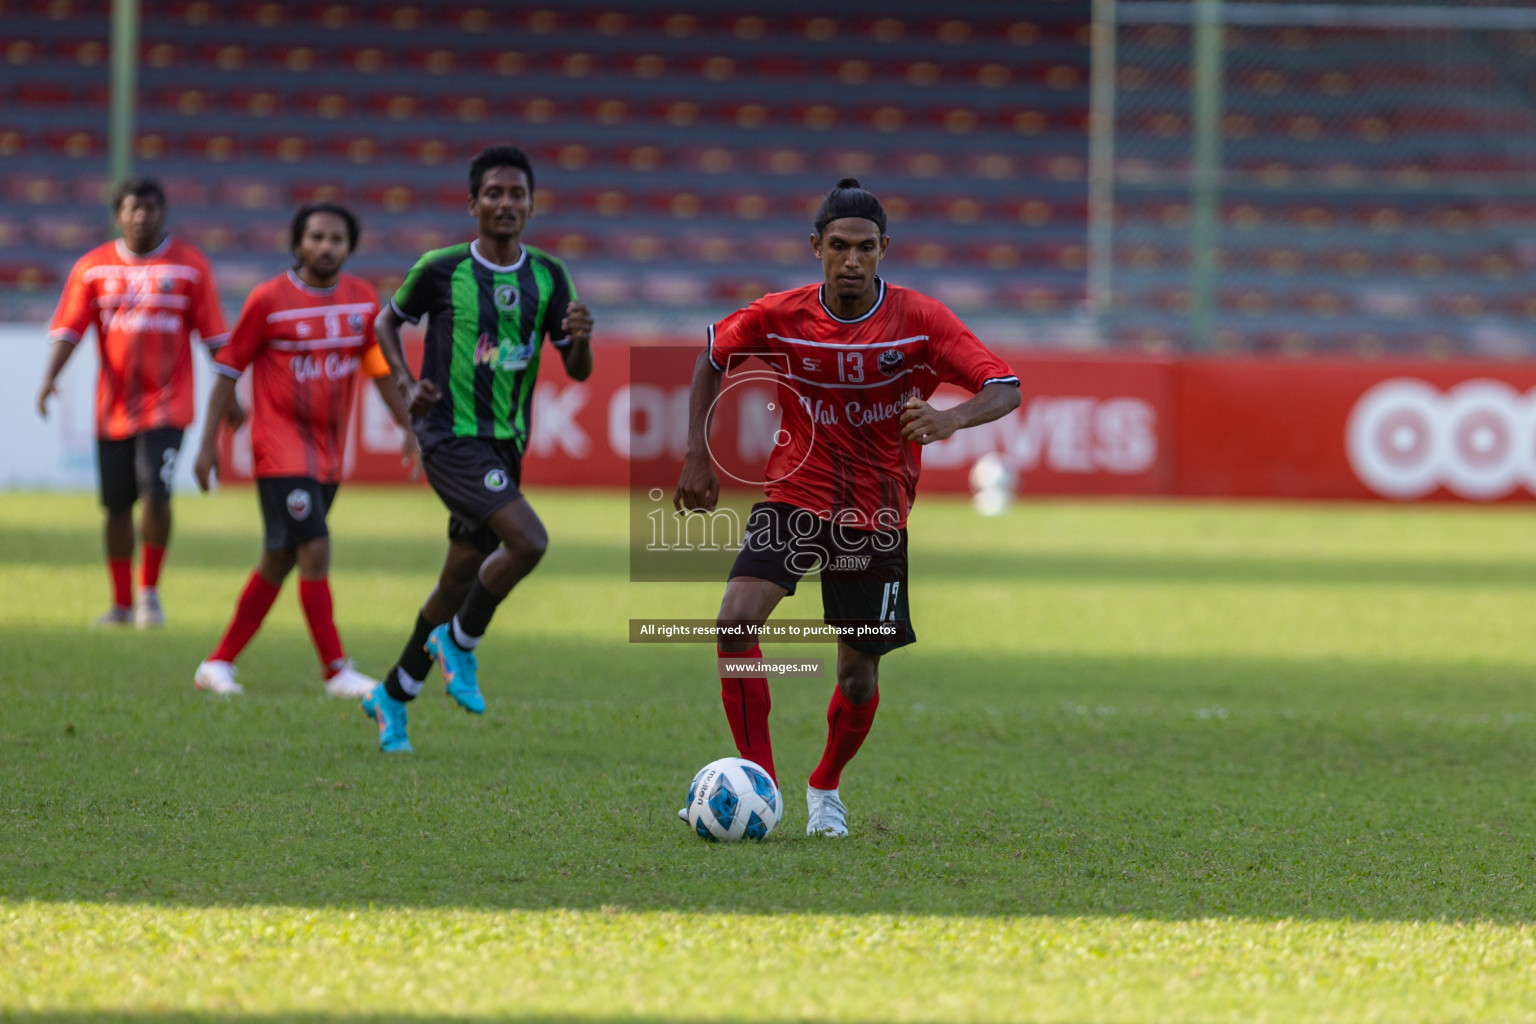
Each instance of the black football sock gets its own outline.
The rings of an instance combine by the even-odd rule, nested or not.
[[[432,659],[425,647],[428,636],[434,627],[419,611],[412,635],[401,654],[398,665],[413,679],[425,680],[429,674],[432,664]]]
[[[462,647],[471,649],[486,630],[497,607],[504,598],[489,591],[477,577],[453,621],[455,641]]]

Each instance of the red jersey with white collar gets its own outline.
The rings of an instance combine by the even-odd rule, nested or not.
[[[121,240],[100,245],[78,259],[69,276],[50,329],[50,338],[77,344],[92,325],[96,327],[100,356],[96,403],[98,437],[121,440],[160,427],[186,428],[194,418],[193,375],[190,336],[194,328],[211,351],[227,340],[227,330],[208,263],[202,254],[190,244],[168,237],[149,254],[133,254]]]
[[[311,288],[290,271],[257,285],[248,298],[228,343],[216,356],[215,371],[235,379],[252,367],[253,401],[251,432],[255,477],[298,476],[331,483],[339,482],[359,369],[378,357],[373,324],[379,307],[376,289],[361,278],[342,273],[332,289]]]
[[[925,295],[877,280],[877,301],[865,315],[846,321],[826,307],[818,284],[766,296],[709,328],[709,358],[716,369],[726,371],[726,387],[740,374],[765,371],[744,365],[750,356],[760,357],[776,376],[782,420],[766,471],[766,498],[800,507],[855,528],[887,530],[904,526],[915,496],[923,446],[902,439],[900,418],[905,402],[913,396],[926,400],[941,382],[952,383],[974,393],[990,382],[1019,383],[1008,364],[993,353],[943,304]]]

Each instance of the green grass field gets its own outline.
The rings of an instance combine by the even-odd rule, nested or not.
[[[0,1018],[22,1020],[402,1019],[432,1016],[545,1020],[1536,1021],[1536,519],[1528,509],[1038,502],[986,521],[960,503],[925,499],[912,518],[912,605],[922,642],[887,659],[872,739],[843,778],[854,834],[843,843],[805,838],[802,790],[823,741],[828,680],[776,683],[773,726],[789,814],[763,845],[705,845],[672,817],[694,769],[732,751],[708,646],[627,644],[628,617],[711,616],[720,584],[628,584],[622,496],[533,492],[553,539],[547,560],[502,608],[482,648],[483,719],[460,714],[432,687],[412,709],[413,757],[384,757],[356,705],[324,699],[292,584],[240,664],[247,695],[227,701],[194,691],[191,672],[216,640],[257,551],[258,515],[250,490],[182,499],[162,591],[170,624],[161,634],[91,632],[83,626],[107,601],[97,513],[89,496],[0,495]],[[376,675],[392,662],[441,559],[444,514],[429,493],[345,489],[334,513],[334,587],[342,636],[362,669]],[[815,618],[820,600],[810,585],[779,614]],[[830,648],[780,647],[769,655],[830,654]]]

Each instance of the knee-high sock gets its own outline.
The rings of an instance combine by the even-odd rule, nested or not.
[[[210,660],[233,662],[256,633],[279,593],[280,587],[269,582],[257,572],[253,572],[237,601],[234,614],[216,649],[210,656]]]
[[[157,588],[160,573],[166,550],[165,546],[145,542],[142,546],[142,558],[140,566],[140,585],[144,588]]]
[[[842,770],[855,755],[869,732],[879,704],[878,689],[873,698],[864,704],[853,704],[839,688],[834,689],[827,713],[828,727],[828,738],[821,761],[809,776],[809,784],[814,788],[826,790],[838,788]]]
[[[771,703],[766,676],[745,678],[721,677],[721,697],[738,751],[741,757],[759,764],[776,780],[768,721]],[[762,658],[761,645],[755,644],[749,651],[737,653],[717,652],[720,658],[736,661]]]
[[[107,558],[110,577],[112,582],[114,607],[119,608],[130,608],[133,603],[131,572],[132,564],[130,559]]]
[[[300,601],[313,641],[327,678],[339,670],[344,659],[344,652],[333,619],[333,603],[327,577],[316,579],[300,579],[298,585]]]

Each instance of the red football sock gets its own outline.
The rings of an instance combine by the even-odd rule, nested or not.
[[[344,659],[344,652],[333,619],[333,604],[327,578],[313,579],[301,579],[298,584],[300,601],[315,646],[327,680],[338,671]]]
[[[236,604],[234,615],[214,652],[209,656],[209,660],[233,662],[257,631],[278,595],[280,588],[266,580],[258,572],[253,571]]]
[[[115,607],[122,608],[131,607],[133,602],[131,575],[131,559],[108,558],[108,566],[113,586],[114,602]]]
[[[158,580],[166,549],[164,546],[147,543],[142,544],[142,559],[140,567],[140,585],[145,588],[153,588],[158,586]]]
[[[759,764],[776,780],[768,722],[771,703],[766,677],[746,678],[721,677],[721,697],[738,751],[741,757]],[[762,658],[761,646],[755,643],[748,651],[735,653],[718,650],[719,658],[737,660]]]
[[[838,789],[841,771],[856,754],[869,732],[879,704],[878,689],[873,698],[864,704],[853,704],[839,688],[835,688],[828,709],[828,738],[821,761],[809,777],[810,786],[823,790]]]

